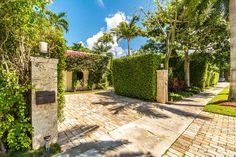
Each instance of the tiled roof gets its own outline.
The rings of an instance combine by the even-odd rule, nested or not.
[[[92,55],[90,54],[85,52],[81,52],[69,50],[65,53],[65,56],[83,56]]]

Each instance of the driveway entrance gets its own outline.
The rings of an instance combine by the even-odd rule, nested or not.
[[[209,120],[209,116],[199,115],[204,105],[213,97],[229,84],[222,83],[215,87],[211,88],[205,92],[171,105],[161,104],[143,101],[119,96],[110,91],[95,93],[91,93],[72,95],[66,95],[65,121],[59,124],[59,143],[64,151],[63,153],[57,155],[57,157],[76,156],[162,156],[165,152],[193,121],[196,117],[203,120]]]

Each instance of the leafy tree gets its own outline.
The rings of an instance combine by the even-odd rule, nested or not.
[[[144,14],[145,18],[144,17],[143,23],[147,31],[147,35],[152,41],[156,42],[160,42],[164,41],[165,43],[165,69],[169,69],[169,61],[172,51],[174,48],[176,43],[175,40],[176,32],[177,16],[178,12],[177,14],[178,1],[177,0],[166,3],[160,3],[159,1],[155,1],[156,9],[157,10],[146,12],[142,10]]]
[[[73,45],[69,48],[75,51],[83,52],[87,52],[89,53],[92,51],[88,49],[89,48],[84,47],[82,43],[73,43]]]
[[[212,54],[220,51],[226,45],[221,43],[227,43],[228,37],[228,30],[227,32],[228,25],[227,21],[224,16],[220,14],[216,14],[217,9],[213,7],[212,3],[206,3],[204,6],[200,7],[200,1],[190,1],[186,0],[178,1],[173,0],[168,3],[162,4],[156,0],[157,11],[144,13],[145,14],[144,25],[147,29],[149,40],[149,45],[153,49],[159,50],[161,48],[156,46],[157,45],[166,46],[164,51],[166,55],[165,60],[165,69],[168,69],[168,61],[170,56],[173,52],[184,53],[185,63],[184,69],[185,73],[185,82],[186,86],[190,86],[189,71],[189,65],[190,61],[189,52],[200,53],[207,52]],[[201,11],[198,9],[201,8]],[[150,44],[151,40],[152,44]]]
[[[117,36],[117,40],[123,39],[127,40],[128,46],[128,54],[130,57],[131,53],[131,40],[140,35],[142,35],[142,31],[136,24],[139,19],[139,17],[135,16],[131,19],[131,21],[129,22],[122,22],[116,27],[118,28],[114,28],[111,30],[113,34],[115,34]]]
[[[64,93],[63,78],[62,74],[64,67],[64,62],[65,42],[62,30],[58,28],[58,25],[54,25],[50,20],[50,16],[48,15],[47,2],[40,0],[29,1],[27,0],[16,0],[12,1],[0,1],[0,62],[0,66],[7,75],[11,75],[10,79],[12,79],[12,87],[4,84],[8,77],[1,77],[5,81],[0,82],[1,90],[6,91],[11,89],[10,93],[15,93],[16,99],[13,97],[15,101],[2,101],[2,105],[8,107],[7,110],[1,110],[0,113],[1,119],[8,119],[6,112],[16,119],[13,120],[19,124],[8,125],[3,131],[1,128],[1,137],[9,148],[15,150],[21,150],[30,147],[30,129],[29,112],[28,114],[29,107],[28,103],[29,89],[23,88],[29,86],[30,78],[30,70],[29,64],[30,56],[39,56],[40,52],[38,46],[40,41],[45,41],[49,43],[49,47],[50,57],[54,57],[59,59],[58,70],[58,104],[60,109],[64,102],[63,91]],[[22,107],[27,107],[25,108],[19,108],[25,111],[19,112],[22,117],[26,117],[24,122],[17,116],[15,111],[17,108],[13,106]],[[0,121],[0,126],[4,126],[3,121]],[[4,95],[1,95],[0,97],[4,99]]]
[[[159,54],[157,53],[164,54],[165,54],[165,46],[166,48],[165,42],[162,41],[156,42],[154,40],[150,39],[146,42],[148,43],[146,43],[142,46],[141,47],[139,51],[139,53],[143,54],[152,53]]]
[[[229,37],[228,30],[228,23],[225,17],[221,14],[217,14],[218,10],[214,6],[212,3],[205,3],[204,6],[200,7],[200,3],[193,1],[182,0],[180,4],[178,10],[178,19],[183,22],[177,24],[177,30],[176,37],[178,45],[178,49],[184,51],[185,64],[184,68],[185,74],[185,80],[186,86],[190,87],[189,71],[189,67],[190,59],[189,54],[190,50],[195,53],[211,53],[212,56],[215,53],[221,53],[222,48],[228,46],[220,43],[227,43]],[[201,10],[198,9],[201,8]]]

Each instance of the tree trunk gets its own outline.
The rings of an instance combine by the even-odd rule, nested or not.
[[[169,61],[171,53],[170,43],[169,36],[168,34],[167,40],[166,43],[167,41],[166,54],[164,66],[164,69],[167,70],[169,70]]]
[[[188,51],[187,49],[185,52],[185,59],[184,66],[184,70],[185,78],[184,76],[185,81],[185,85],[186,87],[190,87],[190,61]]]
[[[230,0],[229,12],[230,12],[230,45],[230,65],[231,70],[230,71],[231,73],[230,78],[231,76],[230,83],[230,89],[229,100],[234,101],[236,101],[236,0]]]
[[[131,45],[130,41],[131,43],[130,39],[126,40],[128,41],[128,56],[131,56],[130,43]]]

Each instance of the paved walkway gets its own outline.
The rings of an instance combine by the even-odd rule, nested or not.
[[[176,154],[177,156],[184,154],[181,149],[176,149],[174,142],[179,138],[181,141],[182,133],[186,130],[187,134],[189,129],[196,122],[200,121],[208,127],[207,123],[214,123],[211,116],[207,114],[199,114],[206,103],[224,88],[228,84],[222,83],[215,87],[210,89],[203,93],[184,100],[172,105],[161,104],[143,101],[119,96],[111,92],[107,92],[72,95],[66,96],[65,121],[59,125],[59,143],[64,151],[63,153],[57,155],[57,157],[84,156],[162,156],[168,148],[170,148],[168,153],[166,154],[170,156]],[[228,134],[235,139],[235,134]],[[229,127],[234,124],[231,122]],[[198,115],[198,119],[194,120]],[[178,148],[183,148],[178,145]],[[194,130],[197,132],[200,130]]]
[[[172,145],[163,157],[169,157],[184,156],[188,157],[197,156],[202,157],[206,156],[215,157],[221,157],[225,156],[230,157],[236,157],[236,117],[225,116],[217,114],[202,112],[200,115],[208,118],[208,120],[203,120],[200,118],[196,118],[190,126],[186,130]]]

